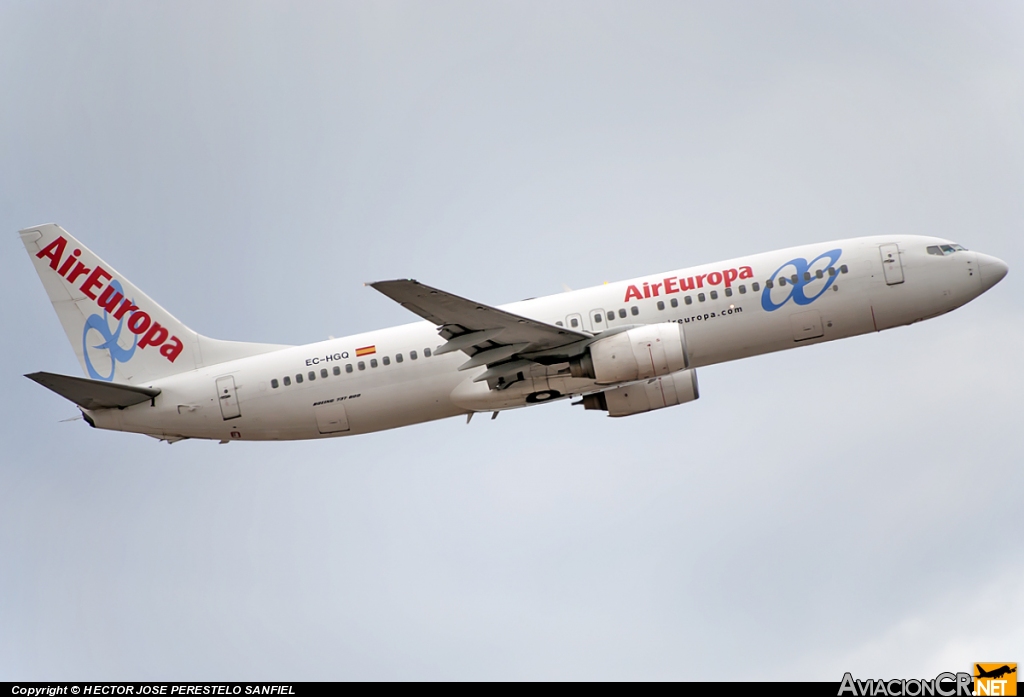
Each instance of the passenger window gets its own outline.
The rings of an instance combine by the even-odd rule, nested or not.
[[[579,326],[579,322],[577,318],[573,317],[575,318],[571,318],[570,323],[572,328],[576,328]]]
[[[627,316],[626,310],[623,308],[619,308],[618,313],[620,318],[626,318]]]
[[[413,360],[417,360],[418,356],[417,351],[411,349],[410,354],[410,359]]]
[[[631,314],[635,316],[639,315],[639,311],[637,306],[632,306],[630,309]]]
[[[791,276],[791,280],[792,284],[796,285],[798,282],[798,277],[795,273]]]
[[[840,267],[840,272],[844,274],[848,273],[848,268],[845,264]]]
[[[599,323],[603,321],[603,316],[599,313],[595,313],[593,319],[594,323]]]
[[[370,368],[374,368],[378,367],[378,362],[376,358],[370,360]]]
[[[328,376],[328,372],[326,368],[320,370],[320,377],[323,378],[327,378]]]
[[[677,298],[672,298],[670,302],[672,308],[677,308],[679,303]]]
[[[752,290],[753,292],[757,292],[760,290],[760,286],[758,282],[753,282],[752,285]]]
[[[425,358],[426,357],[431,357],[431,349],[429,348],[425,348],[423,352]]]
[[[346,364],[345,369],[346,373],[351,373],[353,372],[353,368],[352,364]]]
[[[807,282],[811,280],[811,276],[810,272],[804,272],[803,277],[804,277],[804,281]]]
[[[699,302],[705,302],[705,294],[703,293],[699,293],[697,297]]]
[[[313,371],[309,371],[308,376],[309,381],[314,381],[316,378],[316,373]]]
[[[357,364],[359,370],[362,371],[366,369],[366,366],[364,361],[359,361]]]
[[[691,296],[688,295],[684,297],[684,301],[686,305],[691,305],[693,301]]]
[[[665,309],[665,305],[663,301],[658,301],[657,304],[657,309],[659,310],[663,310]]]
[[[745,285],[741,285],[737,288],[739,288],[739,293],[741,294],[745,294],[746,292],[746,287]]]
[[[300,385],[303,381],[303,377],[301,373],[300,374],[296,374],[295,378],[295,382]]]
[[[714,290],[710,292],[710,297],[713,301],[714,300],[718,298],[718,293]]]
[[[778,277],[779,285],[784,287],[786,284],[786,278],[784,277]],[[768,282],[771,283],[771,281]]]
[[[834,277],[836,275],[836,271],[834,267],[829,267],[828,270],[828,274],[830,277]]]
[[[732,289],[727,287],[724,291],[726,297],[732,297],[733,293]]]
[[[612,311],[608,311],[607,313],[607,317],[608,321],[613,321],[615,317],[615,313]]]
[[[395,359],[397,363],[402,363],[404,359],[403,360],[403,356],[401,353],[397,353]]]
[[[279,387],[279,381],[276,379],[272,379],[270,383],[272,388],[275,389]]]
[[[822,279],[824,274],[822,270],[818,269],[815,274],[817,279]]]
[[[382,356],[382,361],[384,366],[390,365],[390,357],[388,356],[384,356],[383,358]]]
[[[290,377],[286,376],[283,379],[283,383],[286,387],[291,385],[291,381]]]
[[[555,322],[556,326],[564,327],[564,325],[562,321],[557,321]]]
[[[335,376],[340,376],[341,372],[341,368],[338,366],[334,366],[332,371]]]

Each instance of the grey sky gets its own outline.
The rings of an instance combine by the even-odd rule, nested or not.
[[[1024,547],[1018,510],[1024,485],[1021,425],[1024,241],[1024,11],[1019,3],[599,3],[2,3],[0,7],[0,204],[3,344],[0,492],[0,679],[713,678],[919,677],[1024,655]],[[474,421],[452,420],[351,439],[281,444],[164,443],[60,422],[76,409],[20,375],[37,370],[81,372],[15,231],[49,220],[61,224],[193,329],[220,338],[299,344],[416,319],[361,282],[406,275],[492,304],[800,243],[887,232],[943,235],[1008,261],[1011,274],[989,294],[949,315],[912,327],[704,369],[699,402],[617,421],[561,403]]]

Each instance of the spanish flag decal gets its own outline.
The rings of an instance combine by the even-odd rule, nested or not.
[[[368,355],[376,354],[376,349],[375,345],[365,347],[357,348],[355,352],[356,357],[360,357]]]

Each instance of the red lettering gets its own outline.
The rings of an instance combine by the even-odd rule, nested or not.
[[[644,282],[643,285],[644,298],[650,298],[651,296],[649,285],[647,282]]]
[[[150,326],[151,320],[148,314],[143,311],[138,311],[131,314],[127,325],[130,331],[137,335],[141,334],[147,330]]]
[[[75,249],[67,258],[58,271],[58,274],[65,277],[81,253],[81,250]]]
[[[664,279],[664,289],[666,294],[670,294],[674,293],[679,292],[679,288],[677,284],[676,286],[677,278],[675,277],[671,277]]]
[[[112,276],[98,265],[97,265],[93,271],[79,289],[89,298],[96,300],[96,296],[92,289],[99,286],[103,280],[111,280]]]
[[[157,346],[163,343],[168,338],[168,330],[158,323],[154,321],[145,335],[139,343],[140,349],[150,345]]]
[[[56,239],[41,250],[36,256],[41,259],[45,257],[50,259],[50,265],[52,269],[56,271],[66,248],[66,240],[61,236]]]
[[[706,277],[706,274],[701,274],[696,276],[696,285],[699,289],[703,287],[703,281]]]
[[[724,272],[724,281],[726,287],[730,287],[731,283],[737,279],[738,275],[738,271],[735,269],[729,269]]]
[[[658,296],[659,294],[659,288],[663,285],[659,282],[651,284],[652,292],[653,296]]]
[[[115,290],[112,286],[107,286],[101,294],[98,300],[98,305],[108,313],[112,313],[117,305],[123,299],[123,295]]]
[[[160,347],[160,354],[167,358],[172,364],[184,348],[180,339],[173,335],[169,340]]]
[[[643,299],[643,296],[638,288],[634,285],[630,285],[627,289],[624,302],[628,302],[632,298],[638,299]]]
[[[722,274],[719,272],[713,272],[707,275],[707,280],[710,285],[719,285],[722,281]]]
[[[739,279],[742,280],[752,278],[753,276],[752,268],[748,266],[740,267],[740,272]]]
[[[79,261],[74,270],[68,275],[66,277],[69,283],[74,283],[79,277],[88,273],[92,270],[80,262]]]
[[[125,314],[131,311],[138,310],[138,307],[134,305],[131,301],[125,298],[121,305],[118,309],[114,315],[115,319],[119,320],[123,318]]]
[[[693,277],[690,277],[686,279],[680,279],[680,291],[692,290],[695,288],[694,281]]]

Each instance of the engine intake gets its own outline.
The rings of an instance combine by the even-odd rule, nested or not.
[[[631,385],[612,389],[599,393],[584,396],[582,403],[585,409],[607,411],[610,417],[620,417],[647,412],[696,400],[700,396],[695,370],[684,370],[666,376],[658,377]]]
[[[628,330],[594,342],[588,348],[586,353],[570,362],[570,369],[572,377],[593,379],[599,384],[612,384],[646,379],[670,374],[686,369],[689,365],[682,325],[675,323],[658,323]]]

